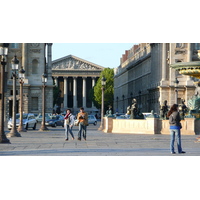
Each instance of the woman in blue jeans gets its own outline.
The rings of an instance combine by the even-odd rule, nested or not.
[[[179,155],[180,153],[184,153],[186,152],[182,151],[181,142],[181,136],[180,129],[182,128],[181,125],[180,121],[181,121],[180,115],[178,111],[178,105],[176,104],[174,104],[170,109],[167,115],[168,119],[169,117],[170,131],[171,139],[170,144],[170,148],[171,154],[175,154],[176,152],[175,153],[174,148],[175,136],[177,141],[177,147]]]

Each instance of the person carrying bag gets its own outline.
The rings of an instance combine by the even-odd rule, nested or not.
[[[72,140],[74,140],[74,136],[72,130],[74,123],[74,116],[72,114],[70,109],[67,109],[66,112],[66,114],[64,118],[65,120],[64,124],[65,130],[65,139],[67,142],[69,138],[68,137],[68,133],[70,133],[72,137]]]

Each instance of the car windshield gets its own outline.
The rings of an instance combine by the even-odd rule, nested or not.
[[[23,114],[23,119],[27,119],[28,114],[27,116],[27,114]]]
[[[16,114],[16,119],[20,119],[20,114]],[[27,114],[23,114],[23,119],[27,119]]]

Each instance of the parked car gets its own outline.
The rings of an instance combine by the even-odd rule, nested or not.
[[[92,124],[96,126],[97,124],[97,120],[95,116],[93,115],[88,115],[88,124]],[[76,118],[74,121],[74,125],[77,124],[78,120]]]
[[[42,120],[42,115],[43,114],[39,113],[36,118],[37,122],[41,122]],[[49,119],[52,115],[51,113],[45,113],[45,119]]]
[[[64,127],[64,119],[63,115],[52,115],[52,116],[45,120],[45,125],[48,126],[57,127],[55,126],[60,126]]]
[[[34,131],[36,128],[37,122],[35,118],[34,114],[30,113],[24,113],[23,116],[23,125],[25,129],[32,128],[33,128]],[[8,130],[11,130],[13,125],[13,121],[12,118],[10,118],[7,125],[8,126]],[[20,122],[20,115],[18,112],[16,115],[16,127],[18,127]]]
[[[88,115],[88,124],[92,124],[96,126],[97,124],[97,120],[95,116],[96,115]]]

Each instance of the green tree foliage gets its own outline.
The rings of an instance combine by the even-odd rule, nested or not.
[[[102,77],[105,77],[106,79],[106,83],[104,95],[104,100],[105,110],[107,110],[109,105],[113,106],[114,88],[114,69],[106,68],[101,72],[100,77],[97,82],[94,88],[91,92],[92,99],[94,104],[97,108],[101,108],[102,100],[102,89],[101,81]]]

